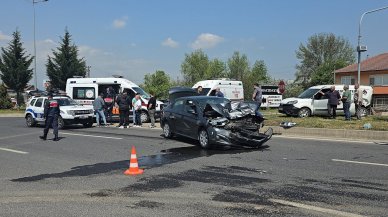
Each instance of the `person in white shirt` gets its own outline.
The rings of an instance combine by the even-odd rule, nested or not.
[[[135,125],[133,126],[137,127],[141,127],[142,126],[141,119],[141,110],[142,102],[140,96],[140,95],[138,92],[135,96],[136,102],[134,103],[135,117]]]

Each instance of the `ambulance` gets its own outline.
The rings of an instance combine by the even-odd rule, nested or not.
[[[202,86],[202,95],[213,96],[215,96],[216,88],[219,87],[221,92],[224,94],[224,97],[232,101],[240,101],[244,100],[244,92],[243,85],[242,81],[231,80],[226,78],[221,78],[223,79],[213,80],[205,80],[197,82],[192,88],[196,89],[197,90],[199,86]]]
[[[147,122],[150,120],[147,108],[148,101],[150,97],[150,95],[140,87],[136,84],[120,76],[115,77],[97,78],[68,78],[66,86],[66,92],[68,96],[69,96],[80,104],[86,106],[93,107],[92,105],[93,101],[97,98],[100,93],[106,95],[108,91],[114,92],[116,96],[121,93],[126,92],[131,99],[135,96],[135,94],[139,93],[141,97],[142,103],[141,122]],[[157,101],[156,105],[155,118],[160,117],[160,113],[163,108],[163,102]],[[116,107],[113,111],[113,115],[118,115],[118,110]],[[133,116],[132,111],[130,111],[130,116]]]

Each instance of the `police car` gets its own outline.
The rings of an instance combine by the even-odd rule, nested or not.
[[[74,100],[67,96],[55,96],[52,98],[58,100],[60,107],[60,115],[58,118],[58,126],[60,129],[67,125],[76,124],[83,124],[84,127],[92,127],[94,120],[94,110],[80,105]],[[45,103],[48,98],[47,96],[33,96],[28,102],[25,112],[26,125],[29,127],[33,127],[37,125],[45,125],[44,111],[44,107]]]

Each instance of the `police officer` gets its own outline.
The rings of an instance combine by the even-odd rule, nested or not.
[[[53,141],[57,141],[59,140],[58,133],[58,118],[60,114],[60,108],[59,103],[57,100],[53,99],[53,97],[52,93],[48,93],[48,98],[45,103],[44,109],[45,127],[43,136],[39,136],[42,140],[46,140],[47,136],[50,126],[52,126],[54,133],[54,137]]]

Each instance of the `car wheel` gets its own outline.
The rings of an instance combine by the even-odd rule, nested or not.
[[[63,119],[60,115],[58,118],[58,127],[59,129],[63,129],[65,126],[65,124]]]
[[[369,112],[369,110],[367,108],[363,107],[361,107],[359,111],[361,116],[362,117],[364,117],[368,116]]]
[[[93,121],[89,121],[91,122],[84,123],[83,125],[85,128],[89,128],[93,126]]]
[[[26,125],[29,127],[33,127],[37,124],[36,123],[34,119],[31,114],[28,114],[26,118]]]
[[[141,116],[141,122],[144,123],[151,121],[150,120],[148,113],[149,112],[143,111],[142,110],[141,114],[140,118]]]
[[[298,113],[298,117],[303,118],[311,116],[311,112],[309,108],[304,108],[300,109]]]
[[[166,122],[163,126],[163,134],[165,138],[170,138],[174,135],[173,134],[170,127],[168,123]]]
[[[206,149],[209,148],[209,137],[207,131],[205,129],[201,129],[199,132],[198,139],[200,144],[202,148]]]

